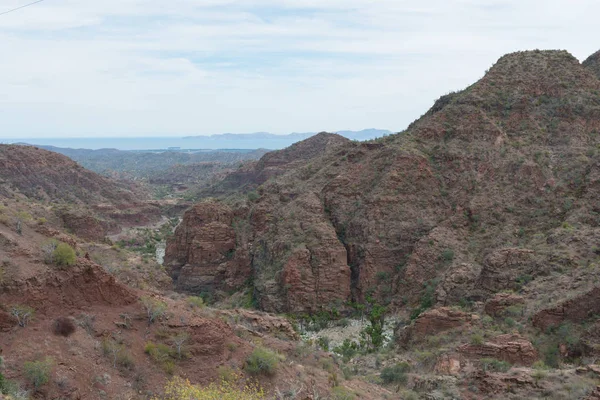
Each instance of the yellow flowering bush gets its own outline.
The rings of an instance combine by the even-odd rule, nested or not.
[[[254,384],[247,384],[242,387],[238,387],[235,383],[227,380],[223,380],[219,383],[213,383],[206,387],[202,387],[191,384],[189,381],[176,376],[165,385],[165,395],[161,398],[154,398],[154,400],[261,400],[266,398],[263,389]]]

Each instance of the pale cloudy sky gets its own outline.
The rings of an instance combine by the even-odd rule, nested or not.
[[[186,0],[47,0],[32,6],[0,17],[0,137],[187,135],[254,131],[287,132],[377,128],[399,131],[427,110],[438,96],[471,84],[504,53],[528,49],[567,49],[581,61],[600,48],[599,0]],[[29,3],[33,0],[0,0],[0,12]]]

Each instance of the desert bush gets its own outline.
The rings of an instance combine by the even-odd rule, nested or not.
[[[15,317],[19,326],[24,327],[28,324],[33,317],[35,310],[31,307],[23,305],[16,305],[11,308],[11,315]]]
[[[93,335],[95,331],[95,327],[94,326],[96,317],[97,316],[84,313],[82,313],[79,317],[77,321],[78,325],[83,328],[89,333],[87,334]]]
[[[134,367],[134,361],[128,353],[124,345],[116,340],[108,338],[104,338],[101,343],[102,349],[104,355],[111,358],[114,368],[118,368],[125,370],[132,370]]]
[[[190,337],[188,333],[186,332],[182,332],[172,337],[171,336],[171,341],[175,347],[177,352],[178,358],[181,359],[182,357],[182,351],[185,344],[189,339]]]
[[[76,329],[74,322],[70,318],[64,317],[60,317],[55,319],[52,326],[53,333],[56,335],[67,337],[74,333]]]
[[[279,360],[278,354],[269,349],[265,348],[261,346],[257,346],[247,359],[245,369],[252,374],[258,374],[273,375],[276,371]]]
[[[65,243],[59,243],[56,247],[53,252],[53,260],[56,265],[63,266],[70,266],[74,264],[76,260],[76,254],[74,249],[69,245]]]
[[[163,370],[169,374],[173,374],[175,365],[172,359],[173,355],[173,350],[168,346],[164,344],[160,343],[147,342],[145,346],[144,351],[158,364],[163,368]]]
[[[225,381],[218,383],[213,383],[206,387],[202,387],[193,385],[187,380],[176,377],[166,384],[164,397],[156,397],[152,400],[187,400],[191,399],[198,400],[259,400],[266,399],[264,392],[261,388],[254,384],[245,384],[242,388],[238,388],[235,384]]]
[[[350,361],[357,353],[359,349],[359,345],[355,342],[354,342],[349,339],[345,339],[342,345],[338,346],[333,349],[334,353],[338,354],[342,356],[344,362]]]
[[[34,387],[37,390],[42,386],[48,383],[53,364],[52,358],[46,358],[45,360],[33,361],[29,362],[25,362],[24,367],[24,372],[27,379]]]
[[[156,299],[147,296],[143,296],[140,300],[146,312],[149,326],[157,319],[161,317],[165,314],[167,307],[166,303]]]
[[[484,342],[484,338],[482,334],[478,333],[474,333],[471,337],[470,341],[472,345],[482,345]]]
[[[407,372],[411,371],[410,370],[410,366],[407,362],[403,362],[392,366],[384,368],[380,374],[382,381],[387,384],[391,384],[392,383],[405,385],[408,380]]]
[[[317,340],[317,343],[320,348],[325,351],[329,351],[330,340],[328,337],[324,336],[320,336]]]
[[[203,298],[198,296],[189,296],[187,300],[189,305],[193,308],[202,308],[205,306]]]
[[[488,371],[505,372],[511,368],[511,364],[505,361],[498,360],[493,358],[482,358],[480,361],[484,371]]]

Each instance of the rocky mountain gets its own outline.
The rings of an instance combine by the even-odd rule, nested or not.
[[[427,113],[399,134],[364,143],[339,140],[332,146],[314,146],[312,137],[283,152],[266,154],[254,167],[233,173],[221,183],[230,189],[239,185],[238,194],[224,190],[222,201],[206,200],[187,212],[167,250],[168,267],[181,290],[233,291],[236,283],[227,278],[228,273],[245,273],[251,292],[258,307],[271,312],[317,315],[329,312],[351,313],[356,304],[381,304],[406,318],[395,333],[399,344],[427,350],[426,339],[447,341],[436,369],[459,375],[486,357],[517,365],[531,366],[537,359],[550,366],[597,354],[598,330],[596,322],[600,260],[600,80],[597,74],[597,53],[582,64],[566,51],[533,51],[511,53],[499,59],[479,81],[459,92],[442,96]],[[471,383],[490,395],[503,392],[509,384],[498,376],[471,376]],[[300,157],[287,157],[304,146],[316,149]],[[322,133],[319,140],[332,139],[332,135]],[[414,363],[422,356],[412,353]]]
[[[536,286],[538,281],[545,281],[545,290],[528,290],[529,303],[544,306],[559,286],[567,290],[582,283],[574,278],[565,286],[565,272],[575,273],[580,265],[597,265],[597,255],[593,250],[600,233],[598,212],[600,121],[600,82],[593,72],[593,63],[581,64],[565,51],[528,51],[503,56],[480,81],[462,91],[441,97],[423,117],[413,123],[405,132],[368,143],[336,142],[335,147],[314,146],[315,138],[297,144],[286,151],[270,153],[263,157],[252,171],[241,171],[224,180],[241,181],[240,175],[259,185],[259,198],[229,212],[239,216],[236,251],[248,252],[256,297],[263,309],[281,312],[305,312],[374,296],[387,304],[415,306],[428,287],[434,289],[437,304],[484,300],[498,292]],[[301,157],[288,156],[304,146],[316,150]],[[179,259],[179,263],[194,265],[193,261]],[[322,133],[319,140],[335,137]],[[197,207],[216,207],[211,202]]]

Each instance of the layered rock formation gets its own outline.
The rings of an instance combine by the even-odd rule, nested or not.
[[[462,346],[458,348],[459,353],[468,359],[476,359],[489,358],[504,361],[517,365],[531,365],[536,361],[538,356],[536,351],[531,342],[519,335],[513,334],[507,334],[498,336],[480,345],[468,344]]]
[[[181,290],[197,292],[210,291],[216,288],[227,290],[238,288],[250,277],[250,263],[245,248],[236,249],[236,233],[232,226],[234,216],[232,210],[227,206],[212,202],[204,202],[196,205],[185,213],[183,221],[177,228],[173,237],[168,240],[164,263],[168,266],[177,288]]]

